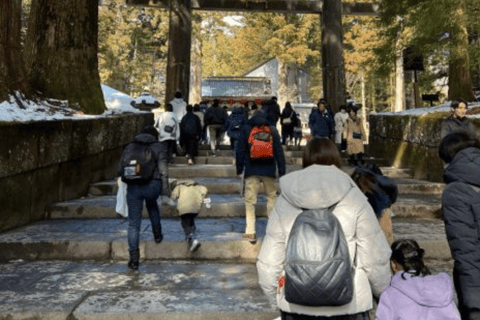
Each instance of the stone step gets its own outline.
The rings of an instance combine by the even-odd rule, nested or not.
[[[194,159],[195,166],[196,165],[230,165],[234,163],[234,156],[218,156],[214,157],[210,156],[206,157],[207,156],[199,156]],[[287,165],[302,165],[302,157],[285,157],[285,161]],[[188,160],[185,156],[178,156],[173,159],[172,164],[175,165],[186,165]]]
[[[128,252],[127,235],[128,221],[124,219],[102,219],[98,220],[72,219],[70,220],[45,220],[1,234],[0,235],[0,261],[23,260],[93,260],[106,261],[110,260],[121,261],[128,260]],[[197,236],[202,245],[196,252],[192,253],[188,250],[184,234],[181,228],[180,219],[167,219],[163,218],[162,223],[164,238],[161,244],[156,244],[153,240],[149,219],[143,219],[140,236],[140,253],[143,260],[179,260],[190,259],[195,260],[232,261],[254,263],[264,237],[268,218],[258,218],[256,225],[258,241],[255,245],[242,240],[242,234],[245,229],[245,218],[204,219],[196,219]],[[434,259],[452,259],[446,238],[443,221],[439,219],[422,219],[402,218],[394,217],[393,222],[395,239],[411,238],[417,240],[426,251],[426,257]]]
[[[0,319],[10,319],[63,320],[67,319],[90,320],[127,319],[204,320],[270,320],[279,316],[279,312],[271,308],[258,284],[258,278],[255,264],[228,264],[185,261],[169,262],[152,262],[142,263],[138,271],[130,271],[124,262],[83,262],[61,261],[25,262],[18,261],[0,265]]]
[[[420,195],[437,194],[437,195],[442,193],[445,185],[444,184],[412,179],[398,178],[394,178],[398,185],[398,190],[399,194],[416,194]],[[192,178],[192,180],[197,181],[198,184],[206,186],[210,194],[225,194],[240,193],[241,189],[241,178],[237,177],[229,178],[216,178],[201,177],[197,178]],[[116,195],[118,188],[115,180],[110,180],[92,184],[89,189],[88,194],[91,196]],[[263,184],[260,188],[260,192],[264,193]],[[278,181],[277,183],[277,187],[279,190]]]
[[[32,319],[41,320],[72,319],[99,320],[118,319],[213,320],[271,320],[278,317],[278,311],[271,310],[262,291],[258,285],[258,274],[255,266],[250,264],[226,264],[189,261],[161,262],[143,262],[137,272],[127,270],[125,262],[87,262],[53,261],[27,262],[17,261],[0,265],[0,319]],[[426,264],[434,275],[444,271],[452,276],[453,262],[427,259]],[[458,302],[454,293],[454,302]]]
[[[46,219],[92,219],[115,218],[116,196],[109,196],[89,197],[53,204],[47,208]],[[441,204],[439,195],[399,195],[397,201],[392,207],[393,212],[399,217],[436,218],[441,218]],[[200,213],[200,217],[211,218],[245,217],[245,206],[244,199],[238,194],[211,194],[207,196],[211,199],[210,208],[204,205]],[[160,207],[161,216],[167,218],[173,218],[178,217],[174,207],[163,203],[159,198],[158,203]],[[266,217],[266,206],[267,200],[264,194],[259,194],[256,206],[256,214],[260,217]],[[144,217],[148,216],[145,207],[143,213]]]
[[[233,163],[234,159],[233,155],[228,151],[224,151],[224,154],[218,155],[214,157],[202,155],[195,157],[194,161],[196,165],[203,165],[207,164],[212,165],[212,164],[223,165],[228,165]],[[301,155],[289,156],[285,155],[285,161],[287,165],[302,165],[303,161]],[[172,164],[175,165],[183,165],[187,164],[188,159],[184,156],[178,156],[173,159]],[[374,161],[377,165],[382,166],[388,166],[390,162],[386,159],[367,159],[367,163]],[[348,166],[348,158],[342,158],[343,164],[344,166]]]
[[[202,165],[195,165],[191,166],[178,164],[179,165],[172,165],[169,170],[171,178],[180,179],[189,179],[199,177],[231,178],[236,177],[236,169],[235,165],[208,165],[210,164]],[[408,168],[380,167],[385,176],[388,176],[394,178],[412,178],[413,171]],[[287,165],[287,173],[302,169],[302,165]],[[346,166],[342,168],[347,174],[351,174],[355,168]]]

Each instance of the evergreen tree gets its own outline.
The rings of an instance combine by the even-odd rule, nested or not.
[[[397,36],[399,20],[403,21],[405,28],[403,34],[405,38],[405,46],[413,46],[417,48],[426,56],[441,52],[448,52],[449,74],[449,99],[462,98],[470,101],[474,100],[470,72],[479,66],[479,46],[471,41],[472,35],[477,34],[480,29],[480,23],[478,17],[480,10],[480,0],[381,0],[382,21],[386,29],[384,34],[389,40],[383,48],[384,57],[397,55],[392,48]]]

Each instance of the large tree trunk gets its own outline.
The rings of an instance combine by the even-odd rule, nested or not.
[[[2,0],[0,3],[0,101],[6,98],[6,95],[17,90],[22,91],[25,95],[29,93],[22,56],[21,39],[21,20],[22,0]]]
[[[324,0],[323,4],[322,21],[322,52],[323,74],[323,88],[324,96],[331,106],[334,113],[338,112],[340,106],[346,104],[345,75],[345,71],[343,57],[343,45],[342,22],[342,2],[338,0]]]
[[[453,33],[454,49],[451,51],[453,59],[450,60],[449,67],[449,75],[448,86],[449,84],[448,97],[449,100],[458,99],[463,99],[467,101],[476,101],[473,92],[473,85],[469,69],[469,60],[468,53],[469,37],[466,22],[466,15],[465,11],[466,6],[465,1],[459,1],[459,10],[457,12],[456,20],[458,24],[458,29],[456,33]]]
[[[26,46],[26,66],[31,87],[47,98],[62,99],[67,100],[71,103],[77,103],[84,112],[94,114],[100,114],[106,109],[100,84],[97,53],[98,49],[98,0],[32,0]]]
[[[192,17],[191,0],[170,0],[169,42],[168,49],[166,95],[165,103],[169,102],[173,99],[176,92],[178,91],[182,93],[184,99],[188,100],[189,96],[190,82],[191,39],[192,27]]]
[[[476,101],[473,92],[473,85],[472,81],[468,67],[467,58],[463,57],[464,58],[458,58],[450,62],[449,67],[449,83],[448,98],[449,100],[458,99],[462,98],[467,101]]]

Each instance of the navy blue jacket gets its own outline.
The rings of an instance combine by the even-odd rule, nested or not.
[[[248,118],[243,108],[235,108],[230,115],[227,120],[226,124],[226,128],[228,136],[233,139],[239,139],[241,136],[241,127],[243,127],[243,125],[247,124]],[[239,130],[238,130],[234,128],[235,122],[241,126]]]
[[[459,309],[466,309],[480,316],[480,194],[472,186],[480,187],[480,150],[472,147],[459,151],[445,170],[444,179],[447,184],[442,196],[442,207],[447,237],[454,261],[454,282],[460,304]]]
[[[283,176],[286,172],[286,165],[283,150],[278,132],[273,126],[270,126],[274,136],[274,158],[271,162],[265,163],[252,163],[250,159],[248,139],[251,130],[253,126],[268,125],[265,113],[259,112],[250,118],[247,124],[242,127],[241,136],[238,142],[238,147],[236,155],[236,162],[237,174],[245,173],[245,177],[252,176],[263,176],[276,177],[276,170],[278,165],[278,170],[279,176]]]
[[[311,135],[313,136],[326,137],[330,137],[335,134],[335,126],[334,119],[327,110],[321,114],[316,107],[309,116],[309,126],[312,130]]]

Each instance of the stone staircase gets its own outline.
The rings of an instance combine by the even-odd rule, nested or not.
[[[0,265],[0,319],[158,319],[267,319],[274,319],[279,313],[269,307],[259,287],[254,263],[264,236],[267,223],[266,212],[266,198],[259,194],[257,206],[257,233],[259,241],[254,245],[241,239],[245,227],[244,203],[240,193],[242,182],[236,174],[231,151],[226,146],[213,158],[209,149],[203,146],[194,166],[187,166],[185,156],[177,156],[170,170],[170,178],[191,178],[208,188],[211,201],[210,209],[204,206],[196,222],[198,237],[203,245],[194,254],[187,250],[179,220],[172,207],[162,203],[161,212],[164,241],[159,244],[154,243],[148,218],[142,221],[140,249],[142,260],[138,273],[127,269],[127,219],[116,218],[115,208],[117,187],[115,181],[104,181],[93,184],[84,198],[53,204],[46,210],[46,220],[0,234],[0,261],[10,261]],[[390,168],[384,160],[376,159],[384,174],[394,178],[399,184],[399,198],[393,207],[395,238],[415,238],[426,251],[426,258],[430,260],[434,271],[450,271],[452,264],[441,215],[440,199],[444,184],[413,180],[409,169]],[[302,147],[285,147],[288,172],[301,169]],[[347,166],[344,170],[350,174],[353,169]]]

